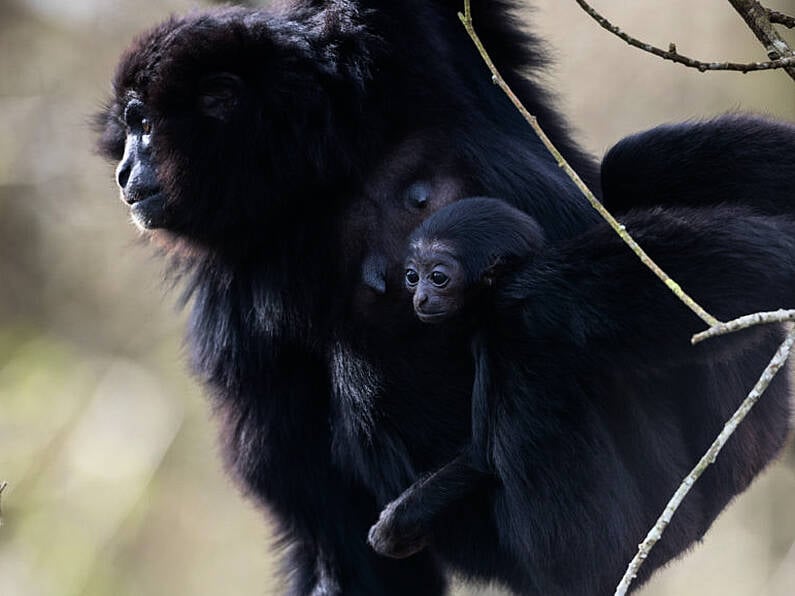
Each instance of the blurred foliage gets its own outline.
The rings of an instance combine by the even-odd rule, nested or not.
[[[116,58],[133,33],[170,14],[192,8],[189,1],[58,0],[0,0],[0,480],[7,480],[0,533],[0,595],[187,595],[280,593],[280,585],[266,517],[242,499],[220,469],[209,407],[185,372],[180,336],[184,316],[174,309],[174,298],[162,285],[163,267],[129,224],[112,183],[112,168],[92,154],[91,114],[103,103]],[[536,0],[532,20],[552,46],[559,66],[548,77],[583,142],[598,154],[623,135],[658,123],[743,108],[795,119],[795,86],[783,74],[699,74],[632,50],[596,26],[571,2]],[[695,552],[654,579],[643,595],[725,594],[782,596],[795,593],[795,456],[792,449],[725,513]],[[709,59],[762,59],[764,52],[724,0],[700,0],[697,11],[688,0],[600,1],[598,6],[619,25],[660,46],[674,40],[682,52]],[[777,1],[775,8],[794,12],[795,1]],[[459,586],[459,594],[493,593]]]

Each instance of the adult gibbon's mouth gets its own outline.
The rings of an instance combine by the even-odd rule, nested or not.
[[[165,201],[165,195],[161,192],[157,192],[131,204],[130,211],[133,221],[138,228],[142,230],[150,230],[165,227],[166,222]]]

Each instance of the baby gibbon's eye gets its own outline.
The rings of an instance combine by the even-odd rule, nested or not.
[[[438,287],[444,287],[449,281],[449,276],[439,271],[435,271],[431,273],[430,279],[433,284]]]

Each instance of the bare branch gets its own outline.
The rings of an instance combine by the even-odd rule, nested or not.
[[[770,9],[766,9],[768,18],[772,24],[777,24],[782,25],[790,29],[795,28],[795,17],[786,14],[781,12]]]
[[[637,554],[630,563],[624,576],[615,591],[615,596],[625,596],[639,569],[656,543],[661,537],[677,509],[701,474],[714,462],[723,447],[739,425],[767,388],[777,373],[787,361],[795,341],[795,329],[791,329],[764,371],[759,380],[737,410],[725,425],[721,432],[698,463],[684,479],[659,518],[640,545]]]
[[[738,71],[743,73],[776,69],[795,69],[795,57],[791,56],[784,58],[780,58],[765,62],[738,63],[730,62],[709,62],[695,59],[678,53],[675,44],[671,43],[667,51],[642,41],[626,33],[612,23],[599,13],[584,0],[575,0],[585,12],[595,20],[598,24],[630,45],[657,56],[691,68],[695,68],[701,72],[712,71]]]
[[[795,52],[783,38],[777,32],[770,20],[767,10],[755,0],[727,0],[743,18],[748,26],[764,46],[770,59],[775,62],[790,59],[795,59]],[[783,68],[786,73],[795,81],[795,64]]]
[[[530,125],[557,162],[579,189],[591,205],[607,222],[643,263],[649,269],[689,308],[710,327],[718,325],[719,321],[705,310],[694,300],[671,278],[662,270],[634,240],[622,224],[609,213],[552,143],[538,123],[536,117],[530,114],[499,73],[474,29],[471,12],[470,0],[464,0],[464,13],[458,15],[466,30],[492,74],[492,80],[504,92]]]
[[[1,483],[0,481],[0,500],[2,496],[2,494],[6,488],[7,488],[8,484],[6,481],[2,481]],[[1,528],[3,523],[2,518],[2,509],[0,506],[0,526]]]
[[[755,313],[743,316],[728,322],[721,323],[695,335],[691,339],[691,344],[696,344],[707,339],[727,334],[754,326],[765,324],[782,323],[795,321],[795,310],[787,310],[781,309],[776,311]]]

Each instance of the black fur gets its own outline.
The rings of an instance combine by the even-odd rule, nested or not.
[[[668,384],[681,385],[682,366],[695,363],[706,372],[720,362],[743,368],[746,354],[771,337],[780,337],[779,329],[760,328],[692,347],[689,340],[704,324],[672,295],[606,225],[598,225],[579,237],[545,249],[537,227],[526,215],[493,199],[465,199],[446,207],[426,220],[412,237],[412,242],[441,243],[452,249],[467,272],[468,284],[460,288],[471,302],[449,326],[471,325],[475,368],[472,445],[463,455],[414,485],[386,508],[369,538],[378,551],[402,558],[447,536],[451,509],[466,509],[471,494],[488,492],[493,500],[492,519],[520,577],[511,586],[519,592],[531,594],[612,594],[639,542],[661,512],[668,498],[709,445],[710,433],[695,436],[693,425],[707,424],[713,434],[743,399],[745,387],[723,394],[699,395],[699,384],[676,395],[667,391]],[[761,216],[742,208],[720,207],[704,210],[679,208],[628,213],[624,223],[648,253],[704,306],[726,321],[752,310],[768,310],[795,303],[795,222],[787,218]],[[701,538],[719,512],[779,451],[789,431],[790,406],[783,377],[751,414],[716,463],[697,483],[640,572],[636,588],[660,566]],[[482,277],[496,260],[511,264],[490,286],[480,286]]]
[[[760,213],[791,213],[795,202],[795,124],[744,114],[728,114],[711,120],[663,125],[625,138],[609,150],[602,162],[601,173],[605,207],[618,213],[636,207],[662,205],[705,206],[725,203],[751,206]]]
[[[487,198],[467,198],[461,206],[457,204],[446,207],[424,221],[411,235],[409,246],[420,240],[428,241],[441,240],[448,241],[460,256],[466,278],[465,283],[470,286],[478,283],[483,273],[497,264],[502,268],[511,267],[514,261],[539,251],[545,242],[543,230],[533,218],[500,200]],[[499,243],[495,242],[495,235],[499,235]]]
[[[415,320],[402,289],[402,252],[409,233],[430,213],[459,198],[479,194],[501,196],[539,221],[550,244],[583,233],[597,218],[496,86],[456,17],[459,0],[308,0],[270,11],[229,7],[172,18],[137,38],[123,56],[114,79],[114,98],[98,120],[102,154],[122,162],[117,177],[138,224],[171,250],[188,278],[188,295],[192,301],[189,334],[194,369],[213,394],[229,468],[249,494],[276,514],[288,550],[287,563],[292,594],[438,595],[446,588],[445,570],[454,569],[471,578],[502,580],[516,586],[516,565],[498,541],[487,495],[473,497],[446,538],[429,551],[401,563],[375,555],[366,542],[367,531],[383,506],[424,473],[450,461],[469,440],[472,367],[464,330],[430,331]],[[520,73],[544,64],[540,43],[517,27],[507,0],[475,0],[473,10],[478,30],[504,75],[589,185],[598,185],[594,164],[571,142],[547,92]],[[644,390],[662,400],[684,390],[711,400],[753,380],[767,354],[763,349],[742,363],[690,369],[681,384]],[[716,426],[696,406],[687,438],[699,446]],[[143,104],[142,114],[124,114],[133,100]]]

